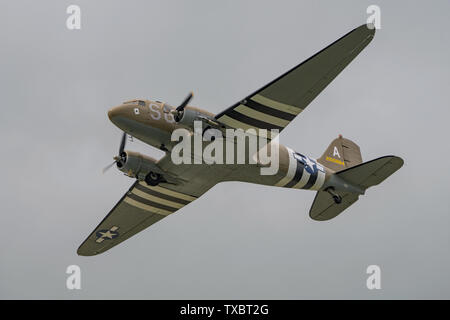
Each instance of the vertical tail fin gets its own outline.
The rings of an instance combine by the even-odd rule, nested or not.
[[[330,169],[337,172],[354,166],[362,163],[362,159],[360,150],[359,146],[352,141],[342,137],[340,134],[339,137],[333,140],[324,153],[317,161]]]

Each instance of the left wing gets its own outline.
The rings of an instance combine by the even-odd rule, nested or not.
[[[374,36],[375,29],[371,29],[365,24],[348,33],[327,47],[300,64],[226,110],[218,114],[215,119],[231,128],[252,129],[259,131],[259,129],[275,129],[282,130],[301,112],[305,109],[308,105],[343,69],[367,46]]]
[[[149,186],[144,182],[136,181],[127,192],[81,245],[78,249],[77,254],[84,256],[90,256],[102,253],[115,246],[172,213],[183,207],[198,198],[185,192],[176,191],[177,186],[163,183],[158,186]]]

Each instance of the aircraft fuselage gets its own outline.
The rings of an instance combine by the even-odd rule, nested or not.
[[[279,167],[276,173],[271,175],[260,175],[261,163],[250,164],[246,161],[246,164],[180,164],[175,171],[170,173],[184,181],[200,180],[204,177],[208,177],[208,181],[200,182],[206,188],[223,181],[238,181],[273,186],[292,188],[315,190],[322,188],[327,179],[332,173],[329,169],[319,164],[316,160],[298,153],[283,145],[279,144]],[[172,108],[161,102],[145,100],[133,100],[111,109],[108,113],[110,120],[119,128],[130,135],[152,146],[167,151],[169,158],[171,150],[178,142],[171,139],[174,130],[185,127],[176,121],[173,115],[168,111]],[[186,109],[195,113],[200,118],[214,120],[214,115],[207,111],[187,105]],[[199,171],[211,170],[210,174],[195,174]],[[164,160],[157,163],[164,171]],[[187,171],[186,166],[191,166]],[[245,160],[249,161],[249,155]],[[196,165],[197,170],[193,169]]]

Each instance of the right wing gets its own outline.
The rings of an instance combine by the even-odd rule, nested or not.
[[[127,192],[81,245],[78,249],[77,254],[84,256],[90,256],[102,253],[113,247],[181,208],[198,198],[198,196],[194,196],[185,192],[176,191],[177,186],[163,183],[157,186],[149,186],[144,182],[136,181]]]
[[[367,46],[374,36],[375,29],[371,29],[365,24],[353,30],[297,66],[287,72],[214,117],[220,122],[231,128],[251,129],[255,129],[257,134],[260,129],[277,129],[281,132],[294,118],[306,108],[309,104],[344,68]]]

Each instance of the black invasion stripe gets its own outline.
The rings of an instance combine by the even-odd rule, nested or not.
[[[257,102],[249,99],[244,105],[254,110],[273,116],[282,119],[290,121],[294,119],[296,115],[291,114],[269,107],[268,107]],[[299,109],[300,113],[301,109]]]
[[[131,193],[127,196],[139,202],[153,207],[158,208],[172,212],[173,212],[179,209],[175,208],[174,208],[164,205],[148,200],[140,197],[132,193]]]
[[[303,164],[298,161],[297,160],[297,165],[295,174],[293,179],[287,184],[283,187],[290,188],[297,184],[300,180],[303,174],[304,166]]]
[[[188,205],[191,201],[186,200],[177,198],[172,196],[157,192],[157,191],[147,188],[143,186],[138,183],[135,187],[139,190],[153,196],[167,200],[175,202],[186,205],[187,203]]]
[[[304,189],[308,189],[312,187],[316,181],[318,176],[318,172],[315,172],[315,173],[311,175],[309,179],[307,184],[302,188]]]
[[[283,127],[276,126],[276,125],[264,122],[245,115],[233,110],[229,111],[226,115],[227,115],[234,119],[255,127],[263,129],[269,129],[267,130],[273,129],[277,129],[281,131]]]

